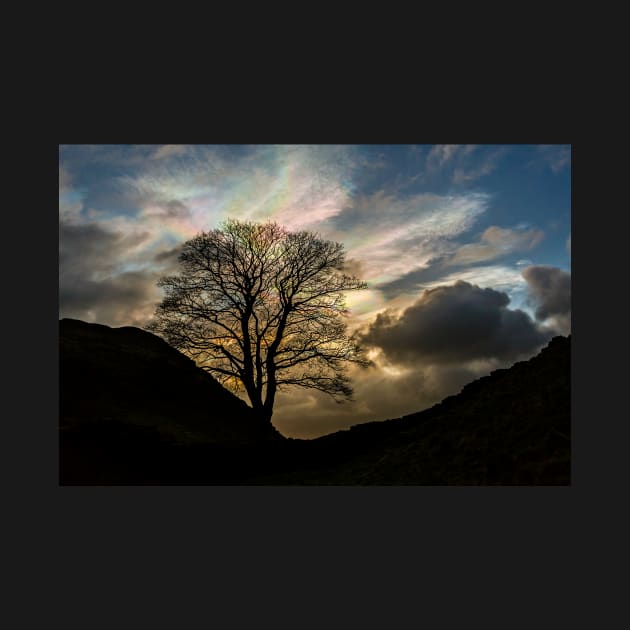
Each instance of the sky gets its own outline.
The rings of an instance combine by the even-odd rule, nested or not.
[[[311,438],[367,421],[390,419],[427,408],[478,377],[536,354],[554,335],[571,333],[571,145],[449,145],[59,145],[59,315],[114,326],[145,326],[163,296],[156,280],[178,271],[177,254],[182,243],[200,232],[218,227],[224,219],[273,220],[292,230],[305,229],[345,245],[349,269],[368,284],[368,290],[348,294],[348,330],[358,335],[374,365],[349,370],[355,392],[353,401],[338,404],[322,393],[294,387],[278,394],[272,423],[287,437]]]

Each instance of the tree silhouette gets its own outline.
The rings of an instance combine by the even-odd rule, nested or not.
[[[185,243],[179,258],[181,274],[163,277],[158,284],[166,293],[147,328],[165,338],[170,344],[188,355],[230,389],[244,388],[255,412],[262,420],[270,423],[277,389],[293,385],[323,391],[338,401],[351,397],[352,389],[344,368],[350,362],[365,366],[369,363],[354,339],[346,334],[344,292],[364,289],[368,285],[344,271],[345,252],[342,245],[306,231],[290,232],[275,223],[257,223],[228,220],[217,229],[201,233]]]

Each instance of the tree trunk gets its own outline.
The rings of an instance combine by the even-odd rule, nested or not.
[[[271,424],[271,419],[273,411],[268,409],[264,405],[253,407],[254,414],[256,418],[260,423],[265,424]]]
[[[266,405],[261,404],[260,406],[253,407],[253,412],[255,417],[263,439],[270,438],[281,438],[283,437],[273,425],[271,421],[273,410]]]

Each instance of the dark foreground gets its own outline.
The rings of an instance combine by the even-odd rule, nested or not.
[[[273,434],[253,438],[247,433],[233,436],[229,441],[193,439],[183,440],[164,430],[165,416],[157,427],[130,417],[91,417],[89,422],[73,421],[63,411],[76,397],[67,385],[62,396],[62,419],[60,431],[60,484],[65,485],[511,485],[566,485],[570,483],[571,426],[570,413],[570,338],[556,337],[539,355],[471,383],[462,392],[425,411],[394,420],[364,424],[313,440],[284,439]],[[82,373],[90,372],[76,355],[62,370],[62,379],[73,377],[72,369],[82,365]]]

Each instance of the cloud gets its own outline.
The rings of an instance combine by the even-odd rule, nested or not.
[[[547,323],[556,329],[561,334],[566,335],[570,333],[571,327],[571,273],[558,268],[544,265],[523,268],[522,274],[528,284],[531,300],[535,306],[535,314],[537,319]]]
[[[435,145],[430,151],[427,157],[427,167],[430,168],[440,167],[452,159],[456,154],[460,148],[461,145]]]
[[[170,144],[163,145],[158,149],[157,149],[150,159],[154,160],[158,160],[170,157],[182,155],[186,153],[187,149],[186,145]]]
[[[568,252],[570,256],[571,254],[571,234],[569,234],[569,235],[566,242],[567,253]]]
[[[158,272],[141,269],[126,269],[131,258],[130,254],[145,242],[147,235],[143,233],[126,234],[109,230],[95,223],[79,225],[61,221],[59,228],[59,303],[60,317],[70,317],[112,325],[142,325],[152,313],[159,297],[156,285]]]
[[[143,325],[152,314],[162,295],[156,283],[160,275],[174,271],[177,263],[176,256],[169,253],[173,248],[173,231],[184,225],[189,214],[188,208],[179,201],[146,196],[143,204],[136,213],[120,214],[85,206],[85,193],[72,188],[73,180],[66,165],[60,165],[59,228],[59,317],[71,317],[113,325]],[[102,157],[101,152],[87,148],[88,161],[96,155]],[[192,236],[195,232],[185,233],[181,235]]]
[[[159,251],[154,257],[153,260],[158,263],[162,263],[166,262],[169,265],[178,260],[179,255],[183,250],[183,245],[178,245],[174,247],[166,250]]]
[[[72,146],[59,148],[64,160],[59,169],[60,314],[110,324],[122,323],[134,324],[152,313],[161,293],[153,286],[158,275],[175,271],[177,267],[175,249],[182,243],[202,230],[212,229],[228,217],[257,220],[273,219],[292,229],[308,227],[341,211],[350,196],[350,178],[354,163],[351,148],[328,146],[293,146],[286,147],[191,147],[185,153],[173,147],[110,147]],[[73,188],[67,163],[81,166],[81,192]],[[161,159],[177,154],[179,160],[147,159],[156,152]],[[96,180],[92,179],[97,171],[107,173]]]
[[[465,265],[491,260],[514,252],[530,250],[537,246],[544,237],[544,231],[535,229],[527,229],[515,230],[503,228],[496,226],[490,226],[483,232],[480,242],[468,244],[461,246],[450,260],[449,264],[454,265],[458,264]]]
[[[370,195],[356,196],[343,211],[321,228],[326,236],[344,243],[350,257],[361,260],[364,264],[365,280],[376,287],[390,283],[414,270],[426,266],[427,262],[452,249],[448,242],[472,227],[479,216],[487,210],[490,196],[482,194],[443,195],[425,194],[398,196],[378,191]]]
[[[113,233],[132,234],[141,229],[149,235],[134,255],[134,264],[147,263],[202,230],[211,229],[228,217],[258,221],[272,219],[291,229],[315,229],[324,236],[344,243],[349,259],[361,262],[361,277],[374,289],[425,265],[427,261],[453,250],[450,241],[471,228],[488,206],[490,196],[482,194],[437,195],[428,193],[407,195],[389,194],[382,190],[368,195],[355,195],[353,179],[362,158],[355,148],[341,146],[264,146],[252,147],[191,147],[176,160],[148,160],[157,147],[130,148],[123,169],[106,171],[112,174],[93,192],[88,185],[88,197],[60,211],[60,216],[81,225],[92,220]],[[87,162],[105,161],[112,170],[111,154],[97,147],[86,147],[85,152]],[[361,302],[360,317],[366,316],[370,307],[382,308],[381,300],[373,293],[369,299]],[[77,161],[83,154],[78,149],[69,151],[71,159]],[[472,147],[460,147],[460,154],[470,154]],[[113,147],[115,156],[121,151],[121,147]],[[137,163],[132,155],[145,157]]]
[[[457,392],[466,384],[482,374],[477,370],[458,365],[438,366],[423,366],[413,370],[390,372],[377,365],[367,369],[351,368],[349,372],[354,388],[355,401],[338,404],[322,393],[293,389],[280,390],[277,395],[273,423],[285,434],[300,438],[311,438],[344,429],[362,422],[391,419],[419,411],[439,402],[445,397]]]
[[[505,291],[512,296],[517,292],[522,291],[526,284],[524,279],[516,268],[503,264],[466,266],[453,264],[451,254],[437,256],[428,260],[424,266],[406,273],[391,281],[378,285],[379,289],[387,299],[391,300],[402,295],[415,295],[423,289],[434,288],[444,285],[450,285],[460,281],[472,283]],[[532,261],[521,260],[516,263],[517,266],[529,265]]]
[[[478,145],[434,145],[429,152],[426,159],[426,170],[434,173],[449,167],[453,168],[451,179],[454,184],[461,185],[474,181],[490,174],[497,168],[501,158],[507,151],[506,147],[490,148]]]
[[[210,229],[228,217],[255,221],[274,220],[291,229],[308,228],[339,213],[350,198],[352,174],[357,166],[352,147],[327,145],[315,146],[288,145],[284,146],[263,145],[238,149],[227,147],[197,147],[174,164],[151,161],[143,171],[118,178],[119,185],[136,199],[136,205],[143,207],[158,200],[162,202],[178,201],[191,210],[187,224],[196,231]]]
[[[359,260],[354,258],[346,257],[344,264],[342,269],[344,273],[360,278],[364,277],[365,274],[363,262]]]
[[[459,185],[467,183],[488,175],[492,173],[497,167],[501,158],[506,152],[506,148],[500,148],[481,158],[479,162],[466,168],[462,167],[455,168],[452,178],[453,183]]]
[[[439,144],[432,147],[427,156],[426,166],[428,170],[435,170],[443,167],[450,162],[453,161],[456,156],[465,156],[470,154],[475,150],[476,146],[472,145],[444,144]]]
[[[74,282],[61,284],[59,289],[60,309],[60,317],[68,317],[115,326],[130,325],[143,326],[153,312],[158,298],[155,286],[157,275],[152,273],[139,271],[122,273],[113,277],[95,281],[84,275],[74,278]]]
[[[454,247],[450,240],[443,240],[440,247],[433,247],[434,256],[423,260],[421,265],[402,274],[397,278],[378,285],[379,289],[390,299],[398,295],[447,284],[452,284],[460,280],[507,290],[511,293],[525,283],[522,277],[514,268],[503,265],[483,265],[479,264],[520,251],[534,249],[544,237],[544,231],[524,226],[515,229],[501,228],[497,226],[489,226],[482,234],[478,241]],[[532,261],[520,260],[516,264],[522,266]]]
[[[422,410],[461,390],[464,385],[500,367],[508,367],[516,360],[531,356],[547,342],[554,332],[541,328],[523,311],[508,309],[509,297],[504,293],[460,282],[452,286],[441,286],[423,293],[412,306],[398,312],[391,309],[372,319],[359,335],[362,342],[369,350],[374,365],[365,370],[352,366],[348,372],[355,390],[353,402],[338,405],[323,394],[290,389],[278,394],[274,423],[280,430],[295,437],[309,438],[343,429],[365,421],[391,419]]]
[[[438,279],[423,284],[423,288],[429,289],[433,289],[443,285],[449,285],[454,284],[460,281],[501,290],[509,293],[512,290],[525,284],[523,277],[517,270],[511,267],[503,265],[481,265],[469,268],[463,268],[447,275],[443,275]]]
[[[540,145],[537,147],[539,156],[542,162],[548,166],[554,174],[558,174],[563,170],[571,165],[571,145]]]
[[[127,233],[114,231],[96,222],[81,224],[75,224],[60,220],[59,229],[59,258],[60,272],[70,271],[75,272],[83,271],[91,272],[97,269],[103,274],[113,273],[119,266],[129,261],[129,254],[145,243],[149,236],[148,232],[140,229]]]
[[[190,210],[186,205],[179,201],[175,200],[166,201],[164,200],[156,199],[150,202],[146,199],[141,212],[142,217],[156,217],[162,219],[170,219],[185,220],[189,218],[191,214]]]
[[[71,184],[71,178],[69,173],[67,169],[61,165],[59,165],[59,195],[61,195],[69,189]]]
[[[59,145],[59,160],[74,166],[80,166],[82,171],[87,166],[97,165],[118,168],[123,167],[127,168],[143,166],[155,149],[155,145],[99,145],[77,144],[75,145]]]
[[[490,359],[509,360],[532,353],[543,345],[550,335],[538,328],[533,320],[523,311],[507,309],[510,299],[506,293],[487,288],[483,289],[463,281],[457,281],[454,285],[425,290],[418,300],[400,314],[390,311],[382,312],[359,338],[365,345],[380,349],[388,360],[395,364],[411,365],[420,364],[434,364],[441,365]]]

